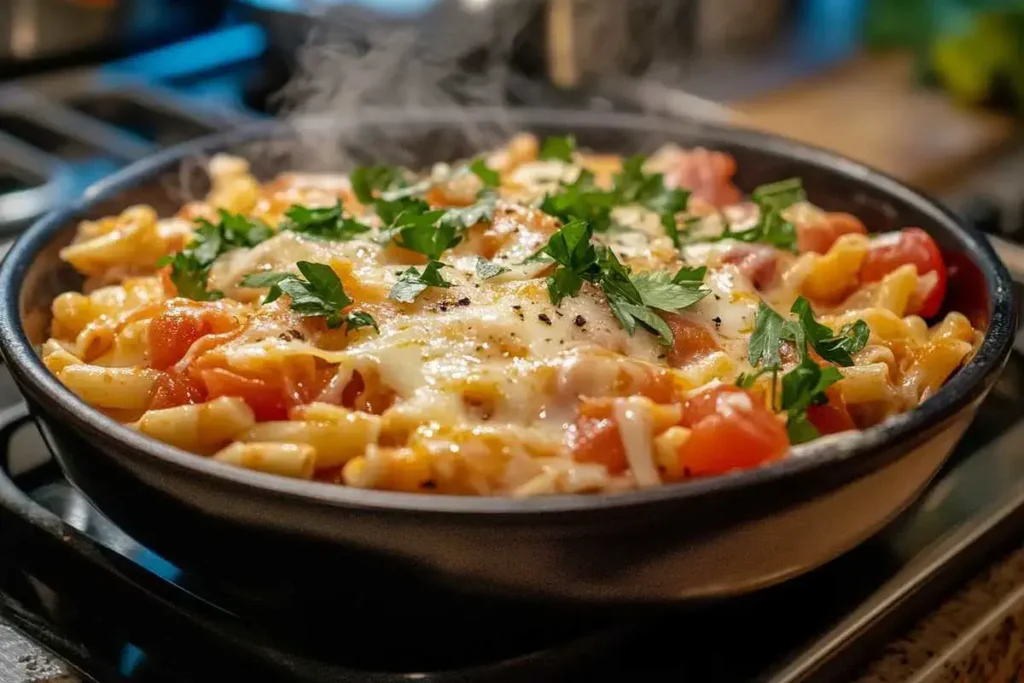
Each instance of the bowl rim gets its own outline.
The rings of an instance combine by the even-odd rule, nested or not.
[[[969,406],[984,393],[986,381],[1003,367],[1012,346],[1017,321],[1010,275],[985,238],[936,201],[881,172],[828,151],[768,133],[737,127],[674,119],[659,115],[533,108],[511,109],[483,107],[426,109],[413,111],[369,108],[343,120],[315,117],[296,122],[302,129],[349,130],[362,126],[427,125],[448,126],[496,121],[563,128],[570,133],[581,128],[610,129],[681,137],[699,135],[708,147],[725,144],[840,173],[852,182],[866,185],[916,209],[947,228],[984,274],[990,292],[990,324],[974,357],[933,396],[915,408],[862,431],[838,439],[826,438],[796,447],[791,457],[763,466],[722,475],[618,493],[562,494],[519,499],[506,496],[462,496],[382,491],[280,477],[231,466],[167,445],[122,425],[81,400],[46,369],[20,323],[21,284],[33,260],[69,222],[100,201],[109,200],[189,158],[238,144],[293,134],[295,122],[264,121],[179,144],[130,165],[89,187],[77,200],[42,217],[20,236],[0,265],[0,350],[22,393],[31,395],[47,413],[54,411],[78,430],[98,438],[116,441],[122,447],[181,471],[272,494],[353,510],[450,515],[479,514],[520,517],[561,512],[604,511],[724,493],[771,484],[886,450],[896,451],[876,464],[877,468],[901,452],[892,446],[902,441],[911,442]]]

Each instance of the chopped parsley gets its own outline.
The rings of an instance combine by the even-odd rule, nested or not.
[[[594,175],[590,171],[582,170],[574,182],[561,186],[558,192],[546,196],[540,206],[542,211],[557,218],[565,225],[573,221],[585,221],[594,232],[606,232],[611,226],[611,210],[617,204],[615,194],[601,189],[594,184]]]
[[[508,271],[510,269],[481,257],[476,260],[475,269],[477,278],[484,280],[490,279]]]
[[[548,279],[548,289],[551,300],[557,307],[564,297],[577,295],[585,280],[595,280],[598,270],[596,248],[590,243],[594,231],[586,221],[574,220],[569,222],[550,237],[547,245],[538,252],[551,258],[558,264],[554,272]]]
[[[281,226],[281,230],[287,230],[315,238],[336,241],[343,241],[350,240],[370,230],[370,226],[343,215],[342,203],[339,199],[334,207],[312,208],[300,205],[294,205],[285,212],[285,220]]]
[[[472,162],[469,167],[469,171],[476,175],[487,188],[495,188],[500,186],[501,182],[500,173],[488,167],[484,159],[480,158]]]
[[[731,239],[749,243],[756,242],[768,244],[778,248],[795,251],[797,242],[796,227],[782,216],[782,212],[793,204],[804,199],[805,195],[799,177],[773,183],[760,186],[753,191],[752,198],[758,209],[758,221],[753,227],[740,231],[732,231],[728,223],[723,233],[714,240]]]
[[[479,223],[489,223],[493,222],[497,196],[491,193],[482,193],[478,198],[478,202],[466,207],[448,209],[439,220],[438,225],[451,224],[456,230],[465,230]]]
[[[639,292],[646,306],[669,312],[675,312],[693,305],[709,294],[710,290],[702,282],[707,268],[692,268],[682,267],[674,277],[663,271],[642,273],[632,277],[632,282]]]
[[[354,302],[345,292],[339,277],[329,265],[300,261],[296,265],[302,276],[298,276],[288,273],[255,273],[247,275],[240,283],[241,287],[270,288],[262,304],[272,303],[283,294],[290,296],[290,308],[304,317],[323,317],[329,328],[336,328],[345,323],[349,331],[368,326],[378,329],[375,320],[365,312],[344,313],[343,310]]]
[[[811,356],[809,348],[813,348],[823,359],[846,367],[854,364],[851,355],[862,349],[868,341],[870,331],[863,319],[845,327],[837,334],[817,321],[807,300],[800,296],[791,308],[797,319],[787,321],[762,301],[755,317],[755,328],[749,341],[748,360],[758,371],[751,375],[741,375],[736,383],[749,389],[757,378],[765,374],[773,374],[773,388],[781,368],[780,348],[783,341],[792,343],[800,360],[798,365],[781,377],[781,409],[788,413],[787,430],[791,443],[798,444],[818,437],[817,431],[807,418],[807,408],[826,402],[825,390],[843,376],[834,366],[820,366]]]
[[[197,228],[192,239],[181,252],[161,258],[157,263],[158,266],[171,265],[170,278],[180,296],[199,301],[214,301],[223,297],[223,292],[207,289],[207,283],[210,269],[216,259],[222,254],[233,249],[252,247],[274,235],[272,229],[262,222],[221,209],[219,222],[215,224],[205,219],[196,220]]]
[[[628,268],[619,262],[610,248],[591,244],[593,231],[585,221],[572,221],[554,234],[541,252],[558,264],[547,282],[551,300],[557,307],[565,297],[577,295],[585,282],[590,282],[602,289],[613,313],[625,330],[632,335],[638,324],[657,334],[663,343],[671,343],[672,337],[671,329],[654,310],[674,312],[691,305],[703,298],[709,291],[703,284],[704,269],[681,268],[673,278],[666,273],[646,273],[633,276]]]
[[[452,285],[440,275],[440,269],[446,265],[433,259],[421,271],[415,267],[411,267],[401,272],[398,280],[389,292],[389,298],[404,303],[412,303],[424,291],[430,286],[447,288]]]
[[[543,142],[539,154],[540,160],[556,160],[570,163],[576,148],[576,142],[574,136],[570,135],[558,137],[548,137]]]
[[[397,217],[395,223],[389,230],[393,239],[398,246],[425,255],[432,261],[438,261],[444,251],[457,245],[462,239],[462,227],[457,220],[444,221],[440,219],[447,214],[442,210],[434,210],[421,213],[410,211],[404,212]]]
[[[353,192],[362,204],[367,205],[373,204],[375,199],[375,192],[383,192],[390,189],[399,182],[403,175],[403,170],[394,167],[380,166],[356,168],[350,175],[350,181]]]
[[[547,195],[540,206],[543,211],[560,219],[564,223],[574,220],[583,220],[589,222],[596,233],[605,232],[612,226],[611,213],[614,207],[626,205],[640,205],[657,214],[664,229],[677,248],[682,245],[676,222],[676,215],[686,209],[690,195],[690,191],[679,188],[665,188],[663,174],[647,174],[642,170],[646,159],[643,155],[634,155],[624,162],[621,172],[615,175],[613,190],[603,190],[595,185],[593,173],[584,169],[573,183],[562,185],[557,193]]]

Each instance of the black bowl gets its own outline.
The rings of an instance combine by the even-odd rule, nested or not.
[[[600,603],[652,603],[741,593],[792,577],[830,560],[874,533],[910,503],[944,462],[1007,359],[1016,325],[1009,275],[984,238],[932,201],[892,179],[859,164],[807,146],[758,133],[642,116],[559,111],[478,109],[410,112],[374,111],[340,121],[308,121],[295,129],[269,124],[180,146],[130,167],[90,189],[77,203],[38,222],[13,246],[0,272],[0,347],[45,436],[71,481],[119,525],[174,562],[229,578],[282,578],[287,585],[337,586],[339,576],[396,576],[393,586],[441,586],[459,591]],[[987,330],[976,355],[922,406],[855,435],[822,440],[796,448],[789,459],[753,470],[628,493],[527,499],[434,496],[372,491],[275,477],[231,467],[175,449],[127,429],[84,404],[45,369],[34,348],[47,337],[52,297],[81,281],[57,256],[79,220],[113,213],[133,203],[148,202],[164,215],[177,209],[182,199],[183,164],[212,151],[231,150],[253,158],[256,172],[265,176],[293,167],[313,171],[346,156],[414,164],[467,155],[519,129],[545,134],[574,133],[584,147],[613,152],[651,151],[664,142],[713,148],[733,154],[738,164],[737,184],[746,191],[764,182],[800,175],[812,201],[828,209],[855,213],[875,232],[919,225],[936,239],[951,265],[949,303]]]

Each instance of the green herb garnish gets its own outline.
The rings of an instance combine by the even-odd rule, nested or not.
[[[802,443],[817,437],[818,433],[806,416],[808,407],[826,402],[825,389],[843,377],[833,366],[820,367],[809,354],[810,346],[824,359],[843,366],[853,365],[852,355],[864,347],[871,332],[863,319],[845,327],[837,334],[817,321],[807,300],[800,296],[791,308],[797,319],[787,321],[762,301],[755,317],[755,328],[749,341],[748,360],[759,371],[750,375],[741,375],[736,383],[749,388],[758,377],[771,372],[776,379],[781,368],[780,347],[783,341],[792,342],[800,360],[797,366],[782,376],[781,408],[788,413],[787,429],[791,443]]]
[[[361,327],[370,326],[377,330],[377,324],[371,316],[364,312],[343,313],[343,309],[354,302],[345,292],[339,277],[330,266],[300,260],[296,265],[302,277],[287,273],[253,273],[241,279],[240,286],[257,288],[270,287],[262,304],[272,303],[283,294],[290,296],[290,308],[304,317],[324,317],[328,328],[336,328],[345,323],[350,331]]]
[[[312,208],[300,205],[294,205],[285,212],[285,220],[280,228],[315,238],[336,241],[344,241],[353,239],[362,234],[370,231],[370,226],[343,215],[342,203],[339,199],[334,207]]]
[[[480,158],[472,162],[468,169],[479,178],[485,187],[496,188],[500,186],[501,182],[500,173],[488,167],[484,159]]]
[[[673,278],[666,273],[646,273],[633,276],[628,268],[618,261],[611,249],[591,244],[593,233],[588,224],[582,221],[572,221],[553,235],[546,246],[539,252],[551,258],[558,265],[548,280],[549,295],[554,305],[559,305],[564,297],[577,295],[585,282],[595,284],[604,292],[613,313],[626,331],[633,335],[638,323],[656,334],[664,344],[672,341],[672,331],[654,309],[674,312],[696,303],[709,292],[703,284],[704,269],[681,268]]]
[[[482,193],[478,198],[477,202],[467,207],[448,209],[438,221],[438,226],[449,225],[459,231],[463,231],[479,223],[492,223],[496,206],[496,195],[489,193]]]
[[[394,167],[380,166],[356,168],[350,175],[350,181],[353,192],[362,204],[367,205],[373,204],[375,197],[375,192],[383,192],[392,188],[403,176],[403,170]]]
[[[510,269],[490,261],[482,257],[476,260],[475,269],[477,278],[484,280],[490,279],[508,271]]]
[[[452,286],[440,275],[440,270],[445,264],[435,260],[429,262],[421,271],[413,266],[401,272],[398,280],[389,292],[389,298],[404,303],[412,303],[424,291],[430,286],[446,288]]]
[[[572,161],[573,154],[576,149],[576,142],[574,136],[568,135],[560,137],[549,137],[544,140],[540,149],[539,158],[542,160],[557,160],[569,163]]]
[[[264,223],[221,209],[219,222],[215,224],[205,219],[196,220],[197,228],[192,239],[181,252],[161,258],[157,263],[158,266],[170,265],[172,269],[170,277],[180,296],[199,301],[214,301],[223,297],[223,292],[207,289],[209,272],[215,260],[222,254],[233,249],[252,247],[274,235],[272,229]]]

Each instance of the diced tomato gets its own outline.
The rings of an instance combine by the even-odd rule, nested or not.
[[[662,404],[674,402],[676,394],[676,389],[674,377],[668,370],[661,368],[648,368],[643,384],[637,388],[636,393],[645,397],[656,403]]]
[[[611,474],[620,474],[627,469],[628,463],[618,427],[613,416],[613,402],[609,400],[591,399],[584,398],[580,405],[579,413],[574,425],[571,445],[574,459],[579,462],[590,462],[604,465]]]
[[[790,448],[784,425],[751,392],[732,385],[720,385],[708,389],[691,398],[684,404],[681,424],[691,430],[691,434],[678,450],[680,468],[688,476],[704,476],[720,474],[736,469],[751,468],[783,458]]]
[[[926,232],[918,228],[906,228],[897,233],[885,234],[874,239],[861,267],[860,276],[862,282],[873,282],[881,280],[887,274],[904,265],[911,264],[915,266],[919,275],[923,275],[935,272],[937,279],[936,284],[921,303],[917,311],[911,311],[926,318],[936,315],[940,309],[946,292],[947,282],[947,273],[945,263],[937,244]]]
[[[161,370],[168,368],[183,358],[193,343],[205,336],[230,330],[237,326],[237,321],[229,314],[219,309],[195,306],[175,306],[171,305],[153,319],[148,328],[148,342],[151,367]]]
[[[843,399],[841,395],[834,386],[827,388],[826,393],[828,400],[826,404],[808,406],[807,415],[808,419],[822,435],[832,434],[854,429],[855,425]]]
[[[197,382],[192,381],[187,376],[173,373],[163,373],[157,380],[149,408],[154,410],[198,403],[205,401],[205,393],[202,386]]]
[[[673,333],[673,344],[669,350],[667,359],[671,367],[680,367],[686,364],[702,358],[720,349],[719,345],[712,334],[705,326],[679,315],[671,314],[663,314],[664,319]]]
[[[737,244],[729,249],[721,258],[724,263],[735,264],[743,275],[749,279],[758,289],[764,289],[770,285],[775,276],[778,253],[772,246],[761,244]]]
[[[812,252],[822,254],[826,253],[838,238],[846,234],[867,234],[866,228],[858,218],[850,214],[838,212],[830,212],[825,214],[824,218],[813,222],[801,222],[796,225],[797,237],[797,245],[799,253]]]
[[[665,172],[665,184],[670,187],[681,187],[691,190],[694,196],[717,207],[729,206],[738,202],[742,195],[732,182],[732,178],[736,171],[736,162],[729,154],[697,148],[691,150],[681,151],[671,167]]]
[[[258,421],[283,420],[287,418],[288,406],[281,386],[272,384],[265,380],[246,377],[222,368],[205,369],[199,373],[206,388],[210,399],[226,396],[242,398],[252,409]]]

